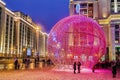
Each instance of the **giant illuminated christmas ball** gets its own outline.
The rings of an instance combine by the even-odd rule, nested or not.
[[[106,47],[106,42],[104,33],[102,29],[95,20],[92,19],[82,15],[74,15],[65,18],[61,20],[57,23],[55,25],[50,32],[48,39],[48,51],[50,59],[52,60],[55,65],[73,65],[73,61],[74,62],[80,61],[82,65],[83,66],[88,68],[92,68],[100,59],[105,53]]]

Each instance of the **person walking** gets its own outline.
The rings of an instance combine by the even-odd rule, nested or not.
[[[75,61],[73,65],[74,73],[75,75],[76,73],[76,63]]]
[[[117,73],[117,67],[115,62],[112,67],[112,70],[113,78],[115,78]]]
[[[81,63],[79,60],[77,65],[78,67],[78,73],[80,73],[80,69]]]
[[[17,68],[18,70],[18,60],[17,56],[14,60],[15,71]]]
[[[27,58],[26,61],[26,69],[28,69],[31,61],[30,62],[30,58]]]
[[[35,69],[37,66],[37,58],[34,59]]]

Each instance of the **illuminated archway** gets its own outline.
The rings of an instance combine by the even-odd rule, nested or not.
[[[61,20],[54,26],[50,32],[48,39],[48,50],[49,56],[53,62],[53,63],[57,65],[57,64],[62,65],[72,65],[74,61],[80,61],[82,64],[82,66],[91,68],[98,62],[101,57],[105,54],[106,46],[105,36],[103,31],[99,25],[98,26],[97,22],[92,19],[82,15],[74,15],[65,18]]]

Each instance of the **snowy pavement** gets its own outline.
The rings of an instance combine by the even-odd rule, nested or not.
[[[112,75],[111,70],[104,70],[106,69],[96,70],[94,73],[90,70],[81,70],[81,73],[78,73],[74,74],[73,71],[69,70],[71,71],[67,70],[63,70],[47,69],[41,69],[43,70],[39,69],[29,69],[27,70],[10,70],[2,71],[1,69],[0,74],[0,80],[120,80],[120,73],[118,73],[116,78],[112,78]]]

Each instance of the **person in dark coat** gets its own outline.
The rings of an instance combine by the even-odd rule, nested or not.
[[[37,66],[37,59],[35,57],[34,62],[36,68]]]
[[[75,61],[73,65],[74,73],[75,75],[76,73],[76,63]]]
[[[114,79],[116,77],[117,71],[116,63],[114,63],[112,67],[112,71],[113,77]]]
[[[95,72],[95,66],[93,66],[92,71],[93,72]]]
[[[14,63],[15,69],[18,69],[18,58],[15,58]]]
[[[29,67],[30,62],[30,58],[27,58],[26,61],[26,69],[30,68]]]
[[[77,65],[78,67],[78,73],[80,73],[80,68],[81,64],[79,60]]]

